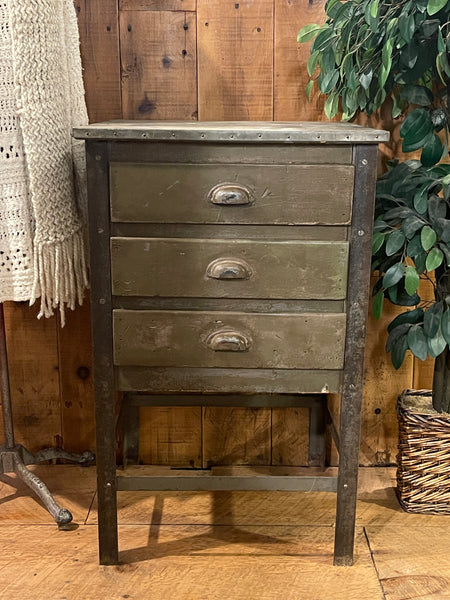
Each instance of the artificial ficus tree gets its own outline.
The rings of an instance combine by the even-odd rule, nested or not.
[[[329,119],[340,113],[343,120],[352,120],[360,111],[370,115],[386,103],[390,103],[393,118],[403,117],[400,134],[403,139],[403,152],[420,152],[420,160],[391,161],[386,173],[378,179],[373,245],[373,270],[378,275],[373,290],[373,308],[376,318],[380,317],[385,299],[395,304],[410,308],[390,322],[386,347],[396,368],[400,367],[408,349],[422,361],[429,355],[436,359],[433,386],[433,405],[436,410],[450,412],[450,173],[448,140],[450,124],[450,0],[328,0],[325,6],[327,21],[321,25],[309,24],[300,31],[297,41],[304,42],[313,40],[307,67],[311,79],[306,90],[308,96],[316,83],[321,93],[326,95],[325,112]],[[428,279],[434,287],[434,301],[425,301],[419,295],[420,279]]]

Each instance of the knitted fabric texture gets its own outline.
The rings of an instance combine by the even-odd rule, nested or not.
[[[85,247],[85,171],[83,143],[71,138],[72,128],[88,123],[84,95],[77,23],[72,0],[0,0],[0,50],[1,54],[0,115],[0,300],[29,300],[31,304],[40,296],[41,306],[39,316],[51,316],[56,307],[60,308],[63,324],[65,307],[74,308],[77,301],[81,304],[84,290],[88,286]]]

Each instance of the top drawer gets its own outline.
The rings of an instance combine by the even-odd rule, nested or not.
[[[351,165],[240,165],[157,164],[111,163],[110,171],[111,185],[111,217],[114,222],[181,223],[276,224],[303,224],[346,225],[350,224],[353,189],[354,169]]]

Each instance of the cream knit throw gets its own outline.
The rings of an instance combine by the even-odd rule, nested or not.
[[[85,253],[85,172],[83,144],[71,138],[72,127],[85,125],[88,121],[84,99],[78,32],[73,0],[0,0],[0,277],[0,300],[29,300],[32,304],[39,296],[41,300],[40,316],[51,316],[58,305],[64,322],[64,306],[73,309],[77,301],[81,304],[84,290],[88,286]]]

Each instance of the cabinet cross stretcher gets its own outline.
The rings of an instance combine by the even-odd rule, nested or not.
[[[139,489],[154,490],[337,490],[334,564],[351,566],[353,557],[366,317],[368,306],[372,230],[378,143],[388,140],[387,132],[338,123],[196,122],[117,122],[99,123],[75,130],[74,136],[87,141],[93,335],[96,408],[100,563],[118,563],[117,490]],[[327,393],[340,393],[340,426],[330,425],[339,451],[338,480],[322,476],[274,476],[242,477],[216,475],[156,477],[116,476],[116,392],[132,416],[143,405],[190,406],[312,406],[310,464],[323,465],[323,435]],[[139,442],[135,433],[127,441],[130,456],[136,455]]]

